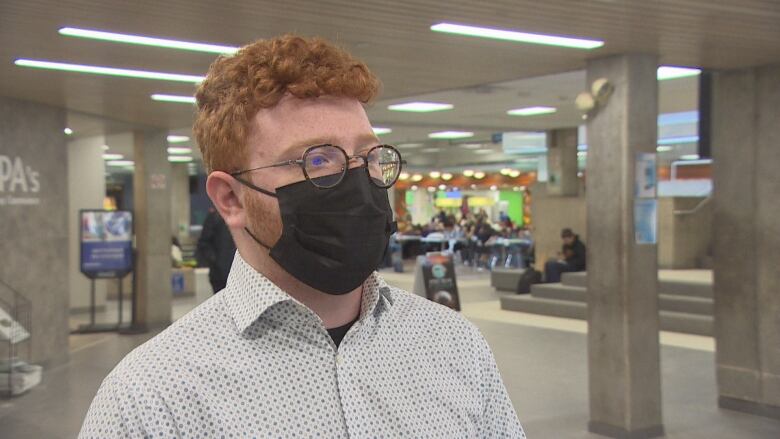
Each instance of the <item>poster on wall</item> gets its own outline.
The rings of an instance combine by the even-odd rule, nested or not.
[[[80,232],[80,269],[88,278],[122,278],[133,270],[132,252],[132,238],[133,232],[132,213],[127,211],[83,210],[79,212],[81,225]]]
[[[635,199],[634,214],[635,238],[637,244],[657,244],[657,200],[653,199]]]
[[[448,252],[430,252],[423,256],[419,256],[417,260],[417,266],[415,272],[415,279],[414,292],[419,295],[424,295],[427,299],[448,307],[454,310],[460,311],[459,295],[456,280],[452,254]]]
[[[656,198],[657,179],[656,158],[656,153],[638,153],[636,157],[635,170],[635,197],[640,198]]]

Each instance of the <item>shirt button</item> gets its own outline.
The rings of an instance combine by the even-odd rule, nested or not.
[[[336,362],[339,366],[340,365],[343,363],[343,357],[339,354],[337,354],[336,357]]]

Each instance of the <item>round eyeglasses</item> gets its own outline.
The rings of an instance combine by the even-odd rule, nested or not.
[[[404,163],[398,150],[390,145],[379,145],[372,148],[362,155],[358,154],[349,156],[344,149],[339,146],[330,144],[322,144],[307,148],[300,159],[286,161],[236,172],[229,174],[240,182],[268,194],[273,194],[237,177],[243,174],[262,169],[295,165],[300,167],[306,180],[316,187],[325,189],[337,186],[343,179],[349,167],[349,163],[354,159],[362,159],[361,167],[365,168],[367,176],[371,183],[381,188],[389,188],[396,182]]]

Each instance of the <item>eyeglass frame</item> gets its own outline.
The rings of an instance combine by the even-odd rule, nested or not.
[[[407,162],[401,158],[401,154],[394,146],[387,144],[383,144],[377,145],[371,148],[364,154],[348,155],[342,147],[334,144],[325,143],[311,146],[306,148],[300,159],[287,160],[272,164],[235,172],[228,174],[242,184],[252,189],[270,196],[276,196],[275,193],[259,187],[250,182],[238,177],[246,173],[264,169],[286,166],[298,165],[304,175],[305,179],[316,188],[323,190],[331,189],[339,185],[343,180],[346,173],[350,168],[349,163],[355,158],[361,158],[363,163],[359,166],[365,169],[367,177],[371,184],[383,189],[387,189],[393,186],[397,182],[403,167]],[[331,186],[327,187],[318,186],[313,182],[306,170],[305,159],[308,153],[312,150],[326,146],[335,147],[342,153],[345,159],[346,168],[342,170],[341,176],[337,182]],[[398,172],[394,180],[388,186],[382,186],[376,183],[370,174],[368,163],[368,158],[369,154],[379,148],[390,148],[398,155],[399,161],[399,167]]]

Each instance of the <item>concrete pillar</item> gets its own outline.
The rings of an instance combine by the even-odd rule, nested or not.
[[[70,256],[69,273],[70,308],[72,312],[86,312],[90,310],[91,296],[91,281],[80,270],[80,230],[81,226],[79,212],[83,209],[102,209],[106,190],[105,164],[102,157],[103,151],[102,146],[106,144],[103,135],[78,139],[68,143],[67,151],[69,172],[79,178],[69,179],[68,192],[69,209],[68,218]],[[97,310],[104,310],[106,302],[106,283],[112,281],[98,280],[95,283],[95,302]]]
[[[171,320],[172,289],[171,284],[171,251],[172,239],[170,227],[171,207],[171,167],[167,159],[167,145],[166,132],[159,131],[134,132],[134,157],[135,163],[134,184],[134,213],[137,255],[136,265],[137,297],[137,323],[148,329],[167,326]]]
[[[65,129],[66,114],[64,110],[44,105],[0,96],[0,256],[0,280],[11,288],[0,283],[0,308],[11,315],[14,299],[13,288],[28,301],[19,321],[31,334],[31,338],[17,345],[16,354],[24,361],[50,366],[66,363],[69,355],[68,340],[69,331],[68,320],[69,299],[68,294],[68,162]],[[0,345],[0,356],[8,355],[7,344],[3,341]]]
[[[635,162],[639,153],[656,153],[658,88],[656,79],[657,57],[649,55],[622,55],[588,61],[586,82],[590,85],[599,78],[606,78],[614,87],[614,93],[602,108],[588,119],[587,130],[589,153],[587,164],[588,290],[588,344],[590,414],[589,431],[617,438],[649,438],[663,435],[659,359],[659,324],[657,282],[657,244],[636,244],[634,224],[635,186]]]
[[[172,235],[177,236],[184,244],[184,239],[189,236],[190,216],[190,201],[188,165],[185,163],[173,163],[171,166],[171,206],[172,210],[171,215],[171,231]]]
[[[579,191],[577,145],[578,147],[578,130],[575,126],[574,128],[568,128],[551,130],[547,132],[547,155],[548,171],[547,194],[553,196],[577,196]]]
[[[767,67],[717,73],[713,82],[713,119],[712,148],[714,163],[714,211],[713,236],[716,357],[719,403],[722,407],[780,418],[780,269],[780,204],[776,201],[780,189],[780,111],[780,65]]]

